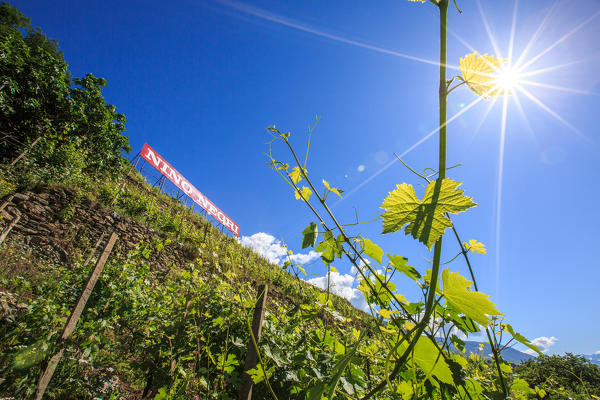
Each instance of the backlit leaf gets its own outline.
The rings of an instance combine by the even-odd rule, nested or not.
[[[399,332],[395,329],[391,329],[381,326],[379,326],[379,328],[382,332],[395,335],[396,334]]]
[[[428,375],[432,375],[444,383],[452,384],[454,383],[451,371],[448,365],[433,342],[428,337],[423,336],[420,337],[415,346],[413,352],[413,361]]]
[[[444,213],[452,213],[457,214],[477,205],[472,199],[464,195],[462,190],[457,188],[461,183],[445,178],[446,179],[433,181],[427,186],[425,194],[422,200],[418,199],[412,186],[404,183],[397,186],[395,190],[389,193],[381,206],[385,211],[383,215],[383,233],[388,233],[398,231],[406,225],[405,234],[409,234],[423,243],[430,249],[433,245],[443,234],[445,229],[453,225]]]
[[[383,251],[379,246],[375,244],[370,240],[366,238],[362,238],[361,245],[364,252],[366,254],[381,264],[382,263]]]
[[[328,265],[332,263],[337,255],[338,259],[341,255],[343,250],[342,242],[334,239],[333,235],[330,231],[326,231],[323,236],[323,240],[317,245],[316,250],[317,252],[321,252],[321,257],[324,262]]]
[[[257,384],[261,382],[265,379],[265,374],[261,365],[258,365],[256,368],[250,369],[246,371],[251,377],[252,381],[253,379],[254,384]],[[274,366],[272,366],[266,370],[267,379],[271,377],[271,376],[275,370]]]
[[[473,239],[468,242],[463,243],[463,245],[467,251],[470,251],[474,253],[482,254],[486,254],[486,249],[484,244],[477,241],[477,240]]]
[[[528,347],[534,351],[539,355],[543,355],[543,354],[539,349],[538,347],[533,344],[525,337],[519,333],[514,331],[514,330],[510,324],[503,324],[503,329],[504,331],[509,333],[514,339]]]
[[[168,395],[166,387],[161,387],[158,391],[156,397],[155,395],[154,400],[166,400],[168,397]]]
[[[421,276],[420,274],[414,267],[407,264],[408,259],[404,257],[396,255],[392,256],[393,255],[388,254],[388,258],[389,258],[392,265],[396,270],[403,273],[413,280],[418,280]]]
[[[530,388],[527,382],[520,378],[515,378],[511,385],[511,390],[513,394],[515,399],[519,399],[519,400],[523,399],[525,400],[529,398]]]
[[[392,310],[391,311],[383,308],[381,308],[381,309],[377,311],[383,318],[388,319],[394,314],[398,313],[398,311]]]
[[[304,201],[308,201],[312,193],[311,189],[305,186],[304,186],[300,189],[295,191],[295,198],[298,199],[303,199]]]
[[[468,289],[472,282],[462,276],[457,272],[450,272],[447,268],[442,271],[443,290],[443,294],[447,302],[457,309],[483,326],[487,326],[490,322],[488,315],[501,315],[494,304],[489,300],[489,296],[483,293],[472,291]]]
[[[312,222],[303,230],[302,235],[303,233],[302,249],[309,247],[314,247],[317,239],[318,233],[317,224],[314,222]]]
[[[340,198],[342,197],[340,191],[336,188],[334,188],[330,187],[329,183],[325,180],[322,181],[324,185],[327,190],[332,192],[339,196]]]
[[[488,54],[478,55],[476,51],[460,59],[459,65],[462,75],[462,79],[466,82],[470,89],[478,95],[485,98],[492,97],[497,97],[503,93],[503,89],[498,87],[495,75],[506,60],[497,58],[493,55],[488,56]]]
[[[288,175],[293,183],[297,185],[302,179],[302,173],[299,167],[297,166],[295,167],[293,167],[291,171]]]

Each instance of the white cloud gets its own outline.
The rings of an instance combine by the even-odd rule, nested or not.
[[[251,248],[256,252],[268,260],[273,263],[279,264],[281,259],[287,254],[287,249],[282,246],[281,242],[271,235],[263,232],[259,232],[249,236],[244,236],[240,239],[243,246]]]
[[[287,253],[288,249],[284,247],[280,240],[269,234],[263,232],[259,232],[249,236],[242,236],[240,241],[243,246],[250,248],[271,262],[280,265],[287,259]],[[357,281],[352,274],[342,274],[332,271],[330,275],[330,284],[331,292],[350,301],[356,307],[362,310],[367,310],[368,308],[362,292],[353,287]],[[302,265],[310,263],[320,257],[320,254],[312,250],[308,253],[300,253],[291,255],[290,258],[293,263],[297,265]],[[305,281],[325,290],[327,286],[327,277],[323,276],[307,280]],[[353,266],[354,270],[353,275],[357,272]]]
[[[263,232],[259,232],[249,236],[242,236],[240,241],[243,246],[250,248],[271,262],[275,264],[281,265],[286,259],[288,249],[278,240],[272,235]],[[303,265],[311,262],[318,258],[321,254],[311,251],[307,254],[299,253],[291,256],[291,261],[295,264]]]
[[[523,353],[533,356],[537,356],[538,353],[533,350],[529,348],[526,349],[521,351]]]
[[[362,271],[367,271],[367,265],[370,265],[371,263],[372,262],[368,259],[364,259],[365,262],[360,261],[360,266]],[[350,269],[350,274],[354,275],[355,277],[358,272],[358,268],[354,265],[352,265]]]
[[[553,336],[549,337],[547,337],[541,336],[543,337],[539,337],[532,340],[531,343],[538,347],[544,353],[548,351],[550,347],[554,345],[559,339]],[[527,354],[531,354],[529,352],[525,351]]]
[[[600,355],[600,350],[599,350],[594,353],[594,354],[599,355]]]
[[[362,292],[355,288],[353,286],[356,280],[351,274],[340,274],[337,272],[332,271],[330,275],[330,288],[331,292],[350,301],[354,306],[362,310],[367,310],[368,308]],[[321,277],[313,278],[305,281],[322,289],[327,289],[327,276],[323,276]]]
[[[316,251],[311,250],[308,254],[301,254],[303,253],[293,254],[290,258],[291,262],[294,264],[299,265],[297,264],[302,265],[310,263],[320,257],[320,253],[314,252]]]

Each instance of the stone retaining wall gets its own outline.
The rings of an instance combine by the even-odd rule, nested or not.
[[[61,187],[45,187],[32,191],[24,191],[13,194],[9,203],[2,211],[1,230],[19,212],[22,216],[9,235],[10,239],[21,239],[24,245],[44,257],[65,263],[71,262],[77,253],[87,256],[103,233],[105,243],[111,232],[115,231],[119,236],[116,246],[117,253],[123,255],[138,245],[141,241],[150,242],[154,239],[163,241],[167,238],[162,234],[134,220],[120,215],[96,201],[91,201],[85,197],[79,198],[74,190]],[[193,259],[191,252],[182,243],[172,242],[165,246],[165,251],[150,256],[150,264],[160,268],[167,268],[173,264],[183,265]]]

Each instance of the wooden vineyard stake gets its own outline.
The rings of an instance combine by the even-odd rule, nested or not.
[[[113,232],[103,252],[97,262],[95,266],[91,271],[86,285],[70,315],[60,338],[60,351],[51,358],[39,379],[36,391],[34,396],[35,400],[41,400],[56,368],[63,354],[64,350],[62,344],[73,332],[78,321],[107,260],[118,237],[116,233]]]
[[[245,360],[242,387],[239,393],[239,400],[251,400],[252,394],[253,382],[251,376],[246,371],[256,368],[258,355],[252,337],[251,337],[249,341],[246,358]],[[258,287],[258,298],[255,306],[251,332],[257,344],[258,344],[260,338],[264,316],[264,309],[266,302],[268,289],[268,285],[265,284]]]
[[[106,233],[102,233],[100,237],[96,243],[93,249],[90,253],[87,259],[85,260],[84,265],[88,265],[92,259],[105,236]]]
[[[20,212],[19,214],[15,215],[9,224],[0,234],[0,245],[1,245],[15,225],[18,223],[21,217],[21,216]]]

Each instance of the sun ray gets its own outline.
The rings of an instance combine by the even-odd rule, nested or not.
[[[476,51],[476,49],[460,36],[455,32],[449,28],[447,28],[447,32],[449,33],[455,38],[468,49],[472,52]]]
[[[497,301],[499,301],[500,279],[500,256],[501,220],[503,175],[504,161],[504,154],[506,133],[508,101],[508,96],[504,96],[503,100],[501,125],[500,134],[499,162],[498,171],[497,187],[496,210],[495,260],[496,296]]]
[[[399,160],[395,158],[389,162],[371,175],[358,185],[352,189],[344,193],[344,197],[337,201],[336,205],[346,199],[351,195],[359,190]],[[405,151],[399,155],[400,159],[404,157],[427,140],[438,132],[442,127],[437,127],[416,142]],[[443,126],[446,126],[484,99],[482,97],[478,97],[460,111],[447,120]]]
[[[527,96],[531,100],[548,113],[580,137],[590,143],[594,143],[586,136],[577,128],[571,124],[546,105],[540,100],[524,88],[519,85],[518,90]]]
[[[552,44],[535,56],[530,59],[523,65],[519,67],[519,70],[523,70],[534,63],[540,58],[556,47],[558,45],[573,35],[590,22],[596,18],[600,15],[600,10],[594,14],[581,23],[570,31],[568,32]]]
[[[495,105],[498,99],[499,98],[493,98],[491,102],[488,105],[485,112],[484,112],[477,125],[473,131],[472,135],[470,137],[471,140],[478,134],[483,124],[487,118],[487,117]]]
[[[523,71],[519,70],[519,74],[522,79],[527,77],[534,76],[544,73],[562,69],[575,65],[584,63],[583,59],[582,60],[574,61],[543,68],[538,69],[529,71]]]
[[[600,96],[600,93],[593,92],[574,89],[566,87],[548,84],[523,79],[519,79],[519,83],[531,86],[543,87],[544,88],[567,92],[575,94],[587,95],[596,96]]]
[[[516,27],[516,23],[517,15],[519,0],[515,0],[515,2],[513,10],[512,22],[509,43],[508,54],[507,59],[508,57],[509,62],[511,62],[513,54],[514,46],[514,42]]]
[[[541,33],[545,27],[548,22],[551,15],[558,5],[558,1],[555,1],[548,12],[545,15],[542,21],[534,33],[531,37],[515,64],[515,68],[518,68],[521,63],[525,58]]]
[[[478,0],[477,3],[482,20],[483,23],[495,53],[498,58],[503,58],[502,55],[501,51],[499,47],[496,42],[495,38],[491,31],[491,28],[482,7],[480,0]]]
[[[334,41],[377,52],[427,64],[431,65],[440,66],[439,62],[434,61],[400,52],[373,45],[355,40],[332,34],[318,29],[312,28],[299,22],[295,22],[273,13],[269,13],[259,8],[249,6],[233,0],[212,0],[220,5],[254,17],[274,23],[311,34]],[[445,66],[450,69],[459,70],[459,66],[448,64]]]
[[[513,98],[521,116],[523,120],[524,121],[528,131],[532,136],[534,139],[539,148],[539,143],[535,134],[535,132],[531,126],[531,125],[523,108],[519,98],[518,93],[514,94]]]

